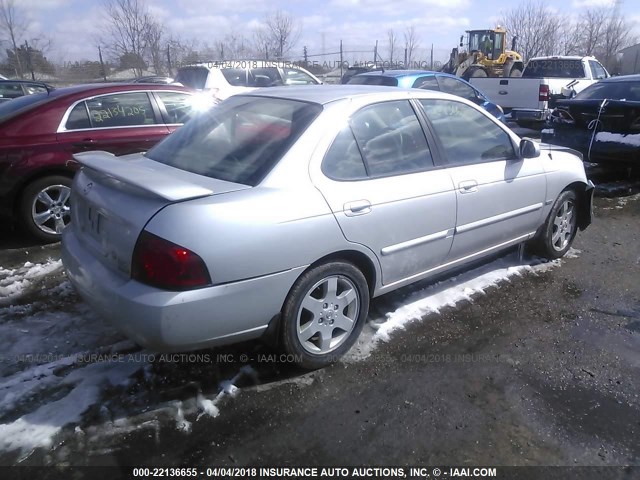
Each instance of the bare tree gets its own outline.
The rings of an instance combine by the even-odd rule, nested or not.
[[[300,37],[301,31],[301,26],[299,22],[290,15],[281,11],[277,11],[268,15],[264,18],[263,25],[256,30],[255,35],[256,51],[264,52],[266,56],[273,55],[277,58],[282,58],[294,48]]]
[[[583,10],[578,22],[578,26],[580,31],[580,38],[581,52],[585,55],[595,55],[598,45],[601,41],[602,34],[605,27],[607,16],[607,9],[601,8]]]
[[[621,15],[617,7],[615,7],[609,10],[604,26],[601,39],[596,49],[596,55],[609,71],[615,72],[618,67],[618,54],[622,49],[636,42],[636,38],[633,32],[633,24]]]
[[[196,63],[200,60],[198,52],[197,44],[195,40],[188,42],[177,36],[171,36],[166,42],[165,51],[167,59],[167,70],[169,75],[173,75],[173,71],[181,65]]]
[[[120,58],[125,57],[136,62],[132,64],[138,76],[142,74],[144,58],[147,49],[149,37],[149,32],[155,22],[143,0],[106,0],[104,5],[107,24],[107,38],[103,39],[111,53]]]
[[[161,74],[164,72],[165,60],[164,55],[166,43],[165,38],[165,31],[163,26],[158,22],[152,20],[147,27],[145,37],[146,50],[151,64],[156,74]]]
[[[24,72],[18,52],[22,39],[28,27],[28,20],[19,13],[16,9],[14,0],[0,0],[0,39],[4,42],[8,43],[16,59],[14,66],[15,72],[18,77],[23,78]]]
[[[518,37],[518,49],[526,60],[536,56],[553,54],[558,43],[558,34],[562,29],[562,18],[554,13],[546,4],[539,0],[530,0],[503,13],[501,21],[511,35]]]
[[[582,31],[580,22],[572,22],[570,23],[566,23],[564,27],[558,32],[556,47],[554,53],[558,53],[562,55],[577,55],[581,54],[582,48]]]
[[[387,32],[388,47],[389,53],[389,60],[390,64],[393,64],[394,57],[397,45],[397,38],[393,29],[389,29]]]
[[[419,47],[419,42],[415,27],[416,26],[412,25],[406,28],[404,34],[406,58],[406,67],[410,66],[414,54]]]

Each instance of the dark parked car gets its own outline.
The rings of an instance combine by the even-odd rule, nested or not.
[[[640,75],[623,76],[607,78],[586,88],[571,99],[558,101],[556,108],[552,113],[549,128],[542,131],[542,141],[572,148],[581,152],[585,160],[594,163],[615,163],[640,165]]]
[[[386,86],[406,88],[416,88],[439,91],[451,94],[470,100],[500,120],[504,122],[504,112],[500,106],[491,102],[486,96],[465,80],[449,74],[439,72],[420,70],[388,70],[384,71],[373,71],[356,75],[350,78],[347,83],[349,84]]]
[[[32,94],[49,92],[49,91],[54,90],[54,87],[45,83],[40,82],[17,80],[0,80],[0,103],[3,103],[13,99]]]
[[[70,220],[69,197],[71,182],[78,165],[72,155],[88,150],[102,150],[118,155],[145,151],[183,124],[193,111],[194,101],[198,97],[184,87],[174,86],[131,84],[101,84],[76,86],[25,96],[0,105],[0,215],[13,217],[28,232],[41,240],[50,241],[59,239],[62,230]]]

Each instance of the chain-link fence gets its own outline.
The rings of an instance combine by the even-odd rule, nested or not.
[[[81,61],[64,61],[60,63],[53,63],[44,56],[41,51],[27,46],[19,49],[19,54],[7,57],[0,64],[0,75],[12,79],[20,78],[45,82],[55,86],[62,86],[85,83],[130,81],[140,77],[163,76],[174,77],[180,66],[202,62],[218,62],[222,60],[263,60],[265,56],[246,51],[231,58],[224,58],[224,50],[207,49],[202,51],[190,51],[188,55],[178,56],[167,50],[155,67],[137,58],[123,63],[121,58],[119,64],[103,59],[102,50],[96,49],[95,58]],[[305,67],[328,83],[337,83],[348,67],[355,66],[374,67],[388,69],[411,69],[438,70],[449,55],[449,49],[428,47],[396,48],[391,52],[387,45],[373,43],[369,45],[348,44],[338,41],[326,44],[322,49],[309,49],[303,45],[281,59],[273,58],[265,58],[269,60],[284,60]]]

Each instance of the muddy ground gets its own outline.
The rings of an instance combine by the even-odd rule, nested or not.
[[[640,465],[640,216],[640,180],[594,168],[590,174],[600,183],[593,225],[576,237],[574,254],[557,267],[513,277],[473,297],[412,323],[375,348],[368,356],[309,373],[295,369],[268,347],[254,342],[208,352],[220,362],[153,362],[128,385],[108,387],[101,403],[90,408],[75,425],[65,426],[47,448],[0,453],[1,465],[275,465],[552,465],[575,466]],[[32,247],[16,233],[5,241],[0,257],[3,268],[57,255],[57,246]],[[398,305],[421,285],[402,290],[372,301],[372,315]],[[124,352],[139,352],[138,348],[125,342],[114,332],[106,331],[104,345],[116,345]],[[215,415],[204,415],[203,396],[219,393]],[[65,280],[60,271],[41,284],[43,290]],[[60,309],[76,308],[79,299],[66,295]],[[17,419],[25,407],[1,418],[5,423]],[[7,367],[9,375],[20,369]],[[633,478],[620,472],[620,478]]]

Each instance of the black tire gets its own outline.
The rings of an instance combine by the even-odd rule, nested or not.
[[[19,210],[19,221],[21,226],[28,234],[42,242],[49,243],[59,241],[61,237],[61,225],[65,226],[71,221],[69,197],[72,182],[71,178],[61,175],[53,175],[36,180],[26,186],[21,196]],[[37,222],[35,217],[41,213],[41,218],[47,221]],[[49,200],[43,201],[43,197],[38,196],[44,193],[47,195]],[[51,205],[48,204],[51,199]]]
[[[522,77],[522,70],[518,67],[516,66],[511,69],[509,73],[509,77],[514,78],[518,78]]]
[[[368,315],[369,299],[369,290],[367,282],[361,271],[349,262],[335,261],[315,267],[304,273],[296,282],[289,293],[282,309],[281,345],[285,352],[293,357],[298,365],[306,369],[317,369],[335,362],[349,350],[358,338]],[[335,297],[330,292],[333,278],[336,282]],[[347,292],[353,292],[353,300],[347,299],[352,295]],[[346,325],[344,329],[338,325]]]
[[[469,78],[486,78],[488,77],[488,73],[483,68],[477,67],[471,67],[469,70]]]
[[[533,252],[547,259],[555,259],[560,258],[565,255],[570,248],[577,232],[578,208],[578,198],[576,192],[572,190],[566,190],[561,193],[551,209],[548,217],[536,236],[532,241],[531,248]],[[563,208],[571,210],[571,220],[567,221],[566,216],[566,212]]]

